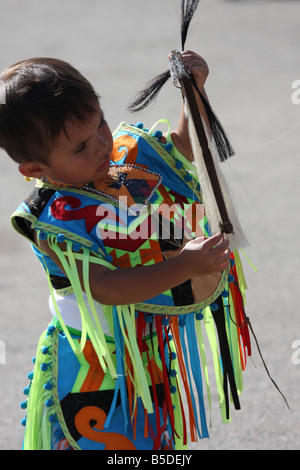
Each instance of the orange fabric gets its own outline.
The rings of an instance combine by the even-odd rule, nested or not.
[[[113,259],[112,264],[117,267],[122,268],[126,268],[131,267],[131,263],[129,254],[127,253],[126,253],[123,255],[118,257],[115,249],[113,249],[109,254],[111,255]]]
[[[168,192],[165,187],[161,185],[158,190],[160,194],[163,198],[163,201],[159,204],[161,205],[165,205],[165,204],[171,207],[174,203]]]
[[[115,162],[119,162],[126,155],[127,155],[126,159],[126,163],[131,163],[131,164],[135,163],[138,152],[138,145],[136,139],[129,135],[122,135],[114,140],[112,153],[111,156],[111,160]]]
[[[189,413],[190,425],[191,441],[194,442],[196,441],[196,426],[195,417],[193,411],[192,399],[189,388],[187,373],[186,374],[185,364],[182,351],[181,349],[181,345],[179,333],[178,318],[176,317],[171,317],[170,322],[173,338],[176,344],[176,350],[178,362],[179,367],[185,391],[188,407]],[[185,420],[184,414],[182,419]]]
[[[79,433],[84,437],[95,442],[99,442],[105,445],[105,450],[136,450],[136,448],[132,442],[125,436],[121,434],[112,432],[102,432],[105,424],[106,416],[103,410],[94,406],[88,406],[81,409],[75,416],[75,425]],[[97,422],[92,427],[90,422]]]
[[[141,249],[140,250],[141,264],[144,265],[150,261],[155,261],[155,263],[157,263],[163,261],[163,256],[162,256],[159,242],[156,240],[149,240],[149,248]]]
[[[105,374],[99,362],[99,360],[92,344],[90,340],[87,340],[86,344],[83,351],[84,356],[87,361],[90,365],[87,375],[84,382],[81,387],[80,392],[85,392],[98,391],[100,388],[104,378]]]
[[[163,376],[162,372],[158,367],[156,363],[154,358],[152,357],[150,361],[149,359],[149,364],[147,367],[147,369],[149,373],[153,378],[153,381],[155,385],[159,384],[163,382]]]

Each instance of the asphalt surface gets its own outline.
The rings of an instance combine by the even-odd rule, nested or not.
[[[247,312],[250,317],[271,375],[286,396],[290,406],[289,410],[265,372],[256,347],[253,342],[253,362],[249,361],[245,375],[245,389],[241,398],[242,410],[233,413],[231,425],[222,425],[217,407],[213,409],[211,438],[191,447],[198,450],[290,450],[300,448],[300,420],[299,401],[300,357],[293,345],[300,344],[299,273],[299,138],[300,104],[292,101],[292,82],[300,80],[299,41],[300,1],[283,0],[202,0],[192,24],[186,47],[202,54],[209,64],[210,74],[206,87],[211,102],[234,144],[237,156],[230,160],[231,175],[235,174],[234,187],[240,216],[251,244],[246,253],[257,268],[256,273],[243,257],[248,286]],[[0,70],[21,59],[36,56],[54,56],[71,62],[91,80],[102,97],[102,105],[112,129],[122,120],[133,122],[141,121],[149,126],[162,117],[170,118],[173,128],[180,110],[180,93],[170,84],[163,90],[155,105],[138,116],[130,116],[126,109],[129,98],[150,79],[167,68],[167,58],[171,49],[180,48],[179,25],[179,2],[172,0],[144,2],[137,0],[112,0],[108,2],[92,0],[0,0]],[[47,282],[26,241],[13,232],[9,221],[10,215],[31,189],[32,183],[25,183],[14,164],[1,151],[1,209],[0,213],[1,249],[0,289],[1,299],[0,334],[0,450],[17,450],[21,448],[23,428],[19,424],[25,413],[18,406],[23,399],[22,390],[26,385],[26,374],[32,370],[31,359],[34,355],[38,337],[49,321]]]

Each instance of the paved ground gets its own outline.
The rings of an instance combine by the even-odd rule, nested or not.
[[[286,450],[300,448],[300,430],[299,391],[300,365],[292,362],[293,342],[300,339],[300,328],[298,295],[299,285],[299,143],[300,104],[292,104],[292,81],[300,80],[299,59],[299,36],[300,2],[285,0],[202,0],[186,46],[198,51],[208,60],[211,73],[206,87],[211,100],[235,145],[237,157],[229,163],[236,176],[236,192],[242,217],[252,247],[246,252],[258,269],[257,274],[245,263],[249,287],[248,310],[270,371],[286,395],[291,407],[289,411],[265,374],[255,346],[253,356],[256,367],[250,361],[245,378],[245,391],[242,398],[242,411],[234,413],[232,425],[220,425],[218,410],[213,410],[213,428],[210,441],[197,444],[196,449],[275,449]],[[120,120],[141,121],[149,125],[160,117],[171,117],[174,127],[180,106],[179,92],[170,85],[163,91],[156,105],[140,116],[130,117],[125,108],[129,97],[149,79],[167,68],[167,55],[171,49],[180,47],[178,22],[179,2],[169,0],[145,2],[137,0],[103,2],[94,0],[44,0],[0,0],[0,69],[18,60],[32,56],[56,56],[71,62],[90,78],[103,98],[103,106],[113,129]],[[23,431],[19,424],[24,414],[19,408],[26,375],[30,370],[38,336],[48,321],[46,282],[26,243],[11,230],[8,217],[30,189],[31,183],[25,183],[13,164],[1,152],[1,267],[0,290],[1,297],[0,346],[5,344],[5,354],[0,359],[0,377],[0,449],[20,449]]]

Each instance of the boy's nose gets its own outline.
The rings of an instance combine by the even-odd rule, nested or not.
[[[102,135],[98,134],[97,137],[97,150],[96,148],[97,153],[102,152],[105,150],[107,150],[109,144],[108,143],[107,139],[105,139]]]

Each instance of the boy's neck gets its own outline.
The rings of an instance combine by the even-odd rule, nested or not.
[[[67,187],[79,188],[83,186],[82,183],[77,185],[72,184],[63,182],[49,177],[42,177],[40,181],[44,183],[50,184],[52,185],[60,188]]]

